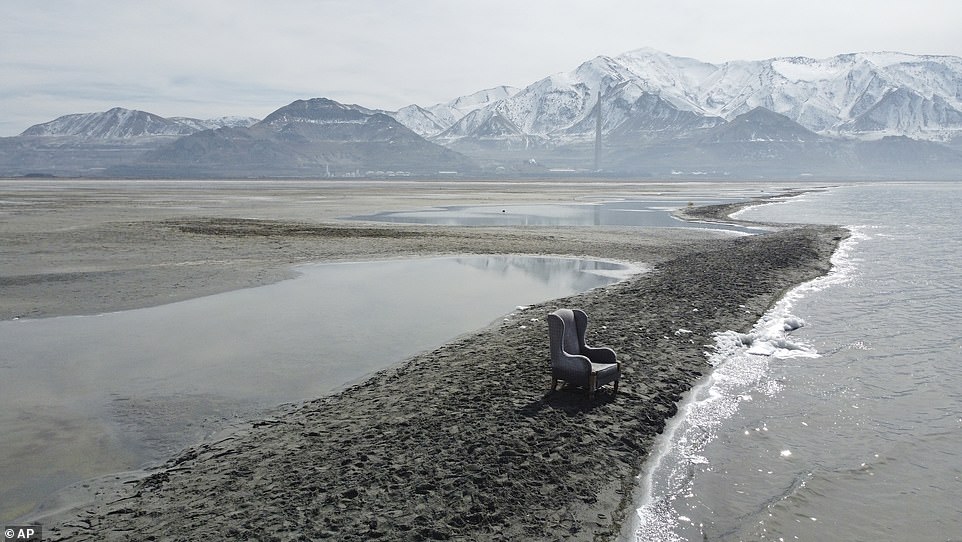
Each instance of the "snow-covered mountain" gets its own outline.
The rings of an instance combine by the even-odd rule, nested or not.
[[[638,132],[651,123],[651,112],[640,106],[656,97],[663,119],[673,110],[707,118],[704,123],[710,125],[721,119],[728,121],[759,106],[780,114],[819,134],[874,139],[897,134],[931,141],[947,141],[962,135],[962,57],[926,56],[881,52],[844,54],[825,59],[791,57],[714,64],[641,48],[614,57],[598,56],[569,72],[552,75],[501,98],[469,102],[457,110],[461,118],[439,115],[434,109],[411,106],[396,113],[396,118],[420,134],[450,145],[464,138],[489,138],[500,129],[506,138],[537,137],[562,145],[592,136],[595,128],[594,115],[598,94],[602,92],[603,133]],[[671,126],[663,124],[646,137],[654,137]],[[682,123],[692,123],[689,116]],[[684,131],[692,127],[675,127]]]
[[[472,94],[456,98],[448,102],[426,107],[411,105],[394,112],[386,112],[391,116],[409,128],[423,136],[428,137],[436,135],[442,132],[470,113],[491,104],[510,97],[519,90],[508,86],[499,86],[479,91]]]
[[[144,137],[169,136],[184,136],[198,131],[226,127],[250,126],[259,120],[243,117],[223,117],[206,120],[183,117],[166,118],[147,112],[116,107],[104,112],[73,114],[62,116],[54,120],[33,126],[24,131],[20,136],[65,136],[89,139],[128,139]]]
[[[919,139],[946,140],[962,129],[962,58],[945,56],[921,56],[898,53],[853,53],[820,60],[802,57],[779,58],[750,62],[731,62],[720,65],[715,71],[695,82],[688,92],[689,103],[694,110],[728,119],[760,106],[784,115],[814,131],[826,134],[842,134],[875,139],[888,135],[907,135]],[[629,54],[618,57],[633,62],[635,71],[645,64],[636,60],[644,55]]]
[[[279,176],[314,177],[397,174],[437,175],[441,171],[469,172],[478,170],[472,161],[452,150],[428,141],[386,114],[356,105],[342,104],[326,97],[295,101],[278,109],[250,127],[232,127],[201,131],[178,139],[144,154],[134,162],[107,171],[112,175],[215,178],[256,176],[263,177]]]
[[[122,139],[145,136],[178,136],[193,133],[195,129],[183,123],[165,118],[146,112],[115,107],[105,112],[74,114],[62,116],[52,121],[33,126],[24,131],[20,136],[75,136],[94,139]]]
[[[166,118],[147,112],[116,107],[104,112],[65,115],[51,121],[30,127],[18,136],[0,138],[0,175],[18,175],[36,173],[63,176],[88,175],[104,175],[110,168],[136,162],[145,154],[178,139],[202,132],[225,128],[245,128],[256,123],[257,119],[242,117],[223,117],[205,120],[185,117]]]
[[[222,128],[247,128],[260,121],[260,119],[243,116],[223,116],[209,119],[199,119],[188,117],[171,117],[167,120],[170,120],[185,124],[193,128],[197,131]]]

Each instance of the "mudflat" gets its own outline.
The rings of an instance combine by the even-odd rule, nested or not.
[[[361,224],[337,219],[349,215],[441,205],[587,201],[600,197],[642,197],[653,193],[722,190],[726,187],[656,185],[648,183],[327,183],[192,185],[73,184],[57,191],[7,182],[0,185],[0,258],[0,318],[85,314],[147,306],[280,280],[289,276],[291,263],[468,253],[522,253],[601,257],[651,265],[654,270],[607,287],[517,310],[502,322],[416,356],[339,393],[275,411],[228,433],[201,442],[122,484],[98,488],[60,513],[42,518],[48,536],[64,540],[215,539],[464,540],[609,540],[617,537],[634,508],[636,477],[683,394],[709,370],[705,354],[716,331],[746,331],[788,288],[828,271],[831,254],[846,231],[832,227],[791,227],[756,236],[737,236],[703,230],[596,227],[474,227]],[[550,392],[546,314],[561,306],[583,308],[590,315],[589,343],[613,347],[623,364],[623,378],[617,396],[604,389],[591,401],[581,389]],[[727,208],[714,208],[708,217],[725,215]]]
[[[290,265],[317,261],[360,260],[427,255],[473,253],[522,253],[597,256],[657,261],[684,245],[699,245],[718,236],[703,232],[675,229],[595,228],[402,226],[338,220],[350,216],[451,205],[494,205],[589,202],[598,198],[641,197],[668,192],[684,195],[691,188],[629,183],[499,183],[336,182],[45,181],[13,180],[0,182],[0,319],[97,313],[150,306],[277,281],[292,276]]]

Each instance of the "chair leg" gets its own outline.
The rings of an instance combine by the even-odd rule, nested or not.
[[[588,381],[588,389],[589,399],[593,399],[597,381],[597,375],[594,373],[590,373]]]
[[[552,378],[552,380],[551,391],[555,391],[557,387],[558,381],[558,379],[556,378]]]
[[[614,394],[616,395],[618,391],[619,382],[620,381],[616,380],[614,382]]]

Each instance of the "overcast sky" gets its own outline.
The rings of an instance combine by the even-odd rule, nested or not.
[[[711,62],[793,56],[823,58],[842,53],[885,50],[921,54],[962,55],[962,2],[951,0],[697,0],[470,0],[0,0],[0,136],[16,135],[28,127],[70,113],[103,111],[118,106],[168,116],[216,117],[229,114],[261,117],[299,98],[323,97],[373,108],[396,109],[409,104],[431,105],[501,84],[522,87],[550,74],[571,70],[587,59],[647,47]]]

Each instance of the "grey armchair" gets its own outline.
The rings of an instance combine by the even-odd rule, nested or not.
[[[587,389],[589,398],[593,398],[595,390],[608,383],[614,383],[614,393],[617,393],[620,376],[620,365],[613,350],[609,348],[588,346],[585,341],[588,317],[584,311],[577,309],[560,309],[548,315],[552,379],[552,391],[556,389],[559,379],[569,384]]]

